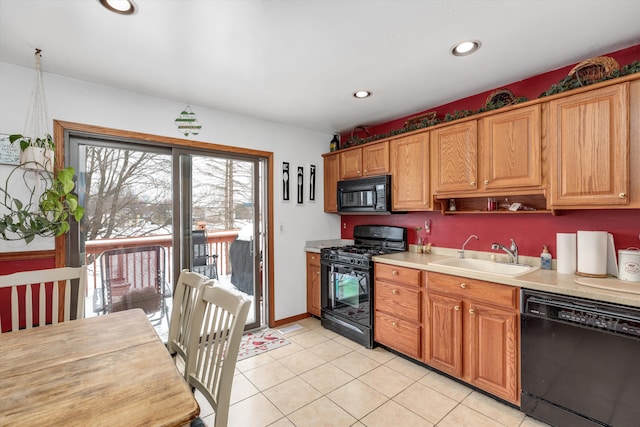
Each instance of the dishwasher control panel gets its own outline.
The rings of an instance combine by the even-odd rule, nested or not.
[[[585,327],[594,328],[634,337],[640,337],[640,309],[585,299],[531,291],[523,291],[522,300],[522,314],[526,315],[577,324]]]

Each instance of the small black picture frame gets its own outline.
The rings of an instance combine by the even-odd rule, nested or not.
[[[304,202],[304,167],[302,166],[298,166],[297,169],[297,203],[299,204],[303,204]]]
[[[282,201],[290,201],[290,181],[289,166],[289,162],[283,162],[282,165]]]
[[[309,201],[315,201],[316,197],[315,191],[316,187],[316,165],[311,164],[309,167]]]

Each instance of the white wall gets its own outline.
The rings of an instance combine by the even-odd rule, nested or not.
[[[274,152],[274,222],[276,230],[271,230],[274,238],[275,321],[306,312],[305,262],[304,245],[307,240],[335,239],[340,237],[339,216],[323,213],[323,178],[321,154],[328,151],[331,134],[309,131],[191,105],[202,127],[200,135],[187,139]],[[72,122],[172,137],[181,137],[173,123],[184,107],[184,103],[146,96],[56,75],[44,73],[43,78],[49,118]],[[33,86],[34,70],[0,62],[0,134],[22,133],[30,96]],[[281,202],[281,164],[288,160],[293,174],[297,166],[304,166],[306,179],[309,164],[315,164],[317,176],[316,203],[309,202],[306,193],[304,205],[296,205],[295,185],[291,187],[291,202]],[[53,249],[53,239],[40,239],[30,243],[0,241],[0,252]],[[11,167],[0,164],[0,178],[2,183]]]

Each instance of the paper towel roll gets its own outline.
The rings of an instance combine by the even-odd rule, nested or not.
[[[606,277],[607,273],[607,247],[608,233],[604,231],[579,231],[577,233],[577,274],[585,276],[596,277]]]
[[[556,244],[557,273],[562,274],[575,274],[576,270],[576,233],[557,233]]]

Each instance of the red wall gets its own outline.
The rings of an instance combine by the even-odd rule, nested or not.
[[[517,242],[520,254],[528,256],[539,256],[542,250],[542,244],[547,246],[555,259],[556,233],[576,232],[578,230],[603,230],[613,234],[616,248],[623,249],[631,246],[640,247],[640,208],[626,210],[587,210],[563,211],[554,217],[551,213],[517,214],[469,214],[443,215],[439,212],[421,212],[402,214],[361,216],[357,215],[342,215],[342,238],[353,238],[353,226],[364,224],[393,225],[408,228],[408,243],[415,243],[417,239],[415,228],[424,226],[424,220],[431,220],[432,233],[426,237],[433,246],[459,249],[470,234],[476,234],[480,240],[471,240],[465,248],[472,250],[490,251],[491,243],[498,242],[508,247],[511,237]]]
[[[578,230],[606,230],[613,234],[616,248],[640,247],[640,210],[619,210],[605,210],[563,211],[556,216],[548,214],[463,214],[452,216],[443,215],[439,212],[425,212],[379,216],[342,216],[341,238],[352,238],[354,225],[363,224],[393,225],[407,227],[409,243],[415,243],[417,239],[415,228],[424,226],[424,221],[429,218],[432,223],[432,231],[427,240],[437,247],[459,248],[471,233],[478,235],[479,241],[471,240],[466,247],[471,250],[490,251],[491,243],[496,242],[508,245],[510,237],[516,241],[523,256],[539,256],[543,244],[549,245],[550,251],[555,259],[555,234],[559,232],[574,232]],[[575,64],[501,87],[510,89],[517,98],[523,96],[529,99],[534,99],[564,78]],[[431,108],[424,111],[437,111],[440,118],[447,113],[452,113],[456,110],[476,110],[485,104],[487,98],[492,91],[482,93],[444,105]],[[640,44],[633,47],[605,55],[615,58],[621,67],[640,59]],[[406,117],[368,128],[371,134],[384,134],[403,127]],[[640,173],[640,165],[631,165],[630,170],[632,174]],[[342,135],[343,142],[351,134]]]

